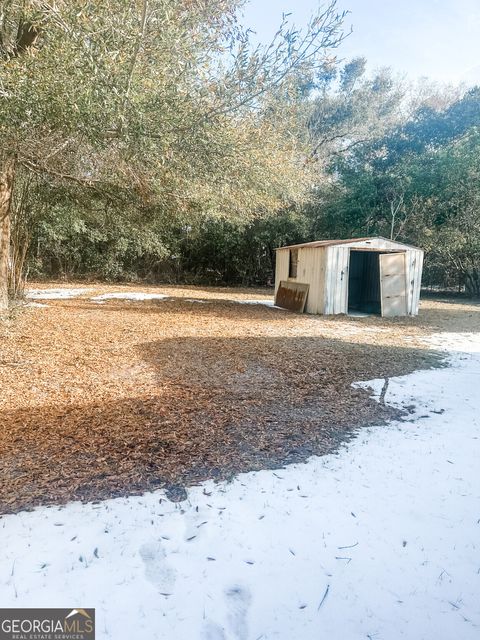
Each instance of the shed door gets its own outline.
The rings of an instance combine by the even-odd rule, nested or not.
[[[381,310],[382,316],[387,317],[403,316],[407,314],[406,266],[405,259],[405,253],[390,253],[379,255],[380,265],[381,305]]]

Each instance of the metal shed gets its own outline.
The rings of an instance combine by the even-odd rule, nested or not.
[[[417,315],[418,311],[424,251],[418,248],[379,237],[342,240],[326,240],[281,247],[276,250],[275,301],[281,306],[289,306],[281,303],[285,291],[295,291],[297,285],[304,285],[297,290],[308,291],[306,299],[305,312],[315,314],[347,314],[351,312],[376,313],[386,317]]]

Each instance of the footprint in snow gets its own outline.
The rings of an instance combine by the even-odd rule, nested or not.
[[[228,630],[227,635],[224,628],[209,619],[203,624],[201,640],[248,640],[248,628],[247,615],[251,602],[251,596],[250,591],[246,588],[235,584],[234,586],[227,588],[224,592],[226,603],[227,615],[226,626]]]
[[[247,615],[251,602],[251,595],[248,589],[239,585],[235,585],[226,589],[225,593],[227,604],[227,617],[228,625],[233,634],[234,640],[247,640],[248,636],[248,626]]]
[[[205,532],[208,531],[208,527],[209,523],[208,518],[210,514],[200,513],[190,508],[186,513],[184,519],[185,525],[184,540],[188,542],[195,541],[202,537]]]
[[[211,621],[207,620],[204,624],[202,630],[201,640],[226,640],[226,637],[224,631],[220,626],[215,623]]]
[[[176,579],[176,573],[174,569],[168,566],[165,551],[159,542],[154,542],[143,544],[139,551],[145,566],[145,575],[148,580],[158,588],[161,593],[171,593]]]

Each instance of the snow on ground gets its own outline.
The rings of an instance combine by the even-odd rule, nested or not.
[[[111,299],[117,299],[133,301],[158,300],[161,300],[169,298],[169,296],[164,294],[124,291],[126,292],[118,292],[106,293],[90,298],[90,300],[97,302],[103,301]]]
[[[480,334],[432,337],[433,344],[458,352],[451,356],[452,367],[420,372],[390,380],[385,400],[398,406],[413,405],[407,422],[393,422],[389,426],[364,429],[343,451],[280,470],[243,474],[230,484],[209,483],[188,490],[188,500],[175,504],[165,500],[163,492],[87,505],[77,503],[6,516],[0,520],[0,601],[3,607],[96,607],[97,638],[184,640],[470,640],[480,638],[480,482],[479,478],[480,438],[478,383],[480,372]],[[369,383],[377,391],[384,380]]]
[[[188,298],[183,298],[182,301],[185,302],[194,303],[207,304],[212,302],[212,301],[200,299]]]
[[[282,308],[275,305],[273,300],[266,299],[250,300],[234,299],[229,300],[233,302],[240,304],[259,305],[263,305],[274,308],[280,309]]]
[[[27,298],[36,300],[61,299],[69,299],[77,297],[92,290],[88,288],[59,288],[57,289],[43,289],[45,290],[35,289],[29,290],[25,293]]]
[[[94,296],[89,300],[97,304],[104,304],[109,300],[145,301],[152,300],[165,300],[173,297],[166,294],[158,293],[151,293],[139,291],[124,291],[120,292],[109,292]],[[32,289],[26,292],[26,298],[33,300],[40,300],[69,299],[77,297],[90,292],[92,288],[58,288],[54,289]],[[232,298],[230,302],[241,304],[260,305],[276,308],[273,301],[268,299],[248,300],[244,300]],[[185,302],[200,303],[207,303],[215,300],[209,301],[203,299],[189,298],[182,298]]]

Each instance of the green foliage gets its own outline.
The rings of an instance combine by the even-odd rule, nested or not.
[[[317,190],[316,199],[307,209],[317,236],[330,235],[354,236],[359,235],[382,235],[421,246],[426,250],[425,283],[447,287],[464,287],[469,294],[480,295],[480,93],[480,89],[473,89],[441,111],[419,108],[410,119],[375,139],[357,145],[353,153],[336,160],[332,169],[336,172],[336,179]]]
[[[480,140],[480,89],[446,90],[426,84],[413,90],[385,69],[368,76],[364,58],[354,59],[339,67],[331,52],[341,43],[343,14],[337,14],[335,0],[321,7],[303,33],[289,25],[286,17],[270,46],[253,48],[236,19],[242,0],[68,0],[3,0],[0,15],[0,168],[15,159],[16,173],[11,213],[13,222],[11,252],[12,290],[17,291],[25,264],[31,275],[82,276],[116,279],[149,278],[224,283],[264,284],[273,280],[274,248],[283,244],[325,237],[383,235],[423,246],[427,250],[426,281],[436,285],[464,286],[468,292],[480,296]]]
[[[324,63],[326,52],[342,42],[342,17],[333,0],[320,7],[303,32],[291,27],[285,18],[270,46],[251,48],[248,32],[239,28],[236,14],[243,0],[106,0],[100,3],[92,0],[3,0],[0,13],[0,168],[14,160],[19,184],[37,177],[21,207],[14,192],[15,236],[29,251],[31,273],[94,274],[111,278],[157,273],[162,261],[181,265],[178,255],[184,225],[200,230],[203,224],[240,226],[305,202],[312,179],[311,168],[305,165],[309,137],[300,133],[305,111],[304,101],[294,91],[300,77],[311,77]],[[5,300],[5,275],[1,276],[0,289]],[[14,281],[24,262],[18,258]],[[61,189],[69,190],[58,201],[54,199]]]
[[[278,214],[257,219],[246,225],[236,224],[228,221],[208,220],[197,228],[192,228],[180,247],[182,262],[182,275],[194,281],[249,285],[258,285],[273,284],[275,265],[275,248],[285,244],[303,240],[308,232],[308,221],[301,213],[294,210],[287,210]]]
[[[341,39],[341,16],[335,13],[335,1],[319,11],[303,34],[283,23],[271,47],[251,49],[247,33],[240,31],[235,21],[239,0],[135,0],[106,0],[100,3],[89,0],[61,0],[51,5],[40,0],[7,0],[0,22],[0,141],[15,155],[19,168],[58,180],[83,183],[111,196],[117,188],[127,189],[141,202],[174,212],[247,217],[304,198],[308,181],[299,158],[307,152],[302,140],[291,135],[291,128],[297,116],[295,103],[278,119],[271,107],[276,95],[284,95],[296,74],[312,73],[324,58],[326,47],[335,47]],[[19,44],[19,29],[32,34],[27,50]]]
[[[177,217],[159,217],[157,212],[144,210],[141,214],[127,209],[122,212],[99,201],[94,207],[90,201],[74,201],[70,192],[53,192],[49,188],[42,195],[46,202],[57,202],[45,208],[33,225],[30,220],[29,225],[33,230],[29,252],[29,277],[51,276],[100,278],[110,280],[135,280],[139,279],[196,282],[200,283],[263,284],[273,281],[276,246],[302,240],[308,232],[308,220],[300,213],[293,210],[256,219],[247,223],[215,217],[184,219]]]

